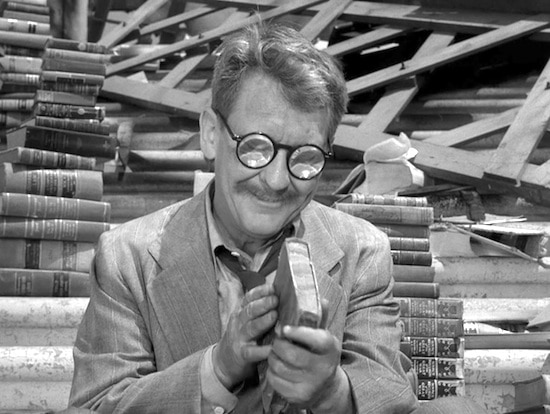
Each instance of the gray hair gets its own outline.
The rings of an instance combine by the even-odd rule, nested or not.
[[[228,116],[239,93],[243,80],[248,74],[261,72],[280,82],[283,97],[295,108],[305,112],[326,111],[328,138],[332,142],[334,134],[347,108],[348,98],[345,81],[340,63],[327,53],[316,49],[311,42],[295,30],[289,27],[277,24],[260,23],[256,25],[252,25],[226,38],[220,48],[220,54],[216,62],[212,82],[212,107],[224,115]]]

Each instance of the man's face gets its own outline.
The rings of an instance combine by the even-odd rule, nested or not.
[[[267,239],[276,234],[287,224],[293,220],[312,198],[318,184],[319,176],[309,181],[296,179],[289,172],[287,166],[288,150],[280,149],[271,163],[261,169],[250,169],[241,164],[236,155],[236,145],[220,118],[212,113],[207,117],[212,139],[210,146],[215,146],[215,178],[214,212],[230,235],[237,243]],[[227,123],[235,134],[242,136],[252,132],[261,132],[271,137],[274,142],[294,146],[314,144],[328,151],[328,144],[325,129],[327,123],[323,112],[305,113],[293,109],[279,92],[277,83],[268,77],[253,73],[245,82],[233,108],[227,116]]]

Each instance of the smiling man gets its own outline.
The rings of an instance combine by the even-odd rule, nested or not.
[[[399,349],[398,306],[392,297],[391,259],[388,239],[371,224],[311,201],[331,149],[332,138],[347,106],[346,83],[339,65],[292,29],[270,24],[250,27],[224,40],[214,71],[211,104],[200,119],[202,151],[215,165],[215,178],[203,192],[189,199],[118,227],[102,235],[91,271],[92,293],[74,348],[75,370],[70,405],[107,413],[260,413],[264,412],[361,413],[410,413],[419,406],[405,371],[411,366]],[[284,326],[271,344],[263,345],[260,339],[276,325],[278,299],[272,286],[275,270],[264,270],[264,264],[276,259],[281,241],[289,235],[308,242],[320,292],[327,304],[325,329]],[[257,371],[258,363],[267,364],[266,381],[286,401],[284,407],[267,405]],[[242,268],[265,276],[256,287],[246,287],[239,278]]]

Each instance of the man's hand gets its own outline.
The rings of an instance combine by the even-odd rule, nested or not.
[[[251,290],[245,294],[240,308],[232,314],[223,336],[214,349],[213,354],[214,371],[226,388],[231,389],[252,374],[256,367],[256,363],[267,358],[271,350],[271,346],[258,346],[257,341],[260,337],[273,327],[277,319],[277,311],[278,299],[275,294],[273,286],[269,284],[263,284]]]
[[[268,359],[269,368],[267,374],[268,381],[278,393],[291,403],[310,408],[322,404],[323,400],[332,397],[328,391],[342,388],[342,377],[338,371],[340,360],[341,348],[337,339],[328,330],[305,327],[283,326],[282,333],[274,341]]]

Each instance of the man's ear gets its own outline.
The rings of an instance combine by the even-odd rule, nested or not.
[[[200,118],[200,146],[202,151],[204,155],[207,160],[214,160],[216,155],[217,141],[217,135],[218,137],[217,128],[217,116],[211,108],[208,108],[202,112]]]

